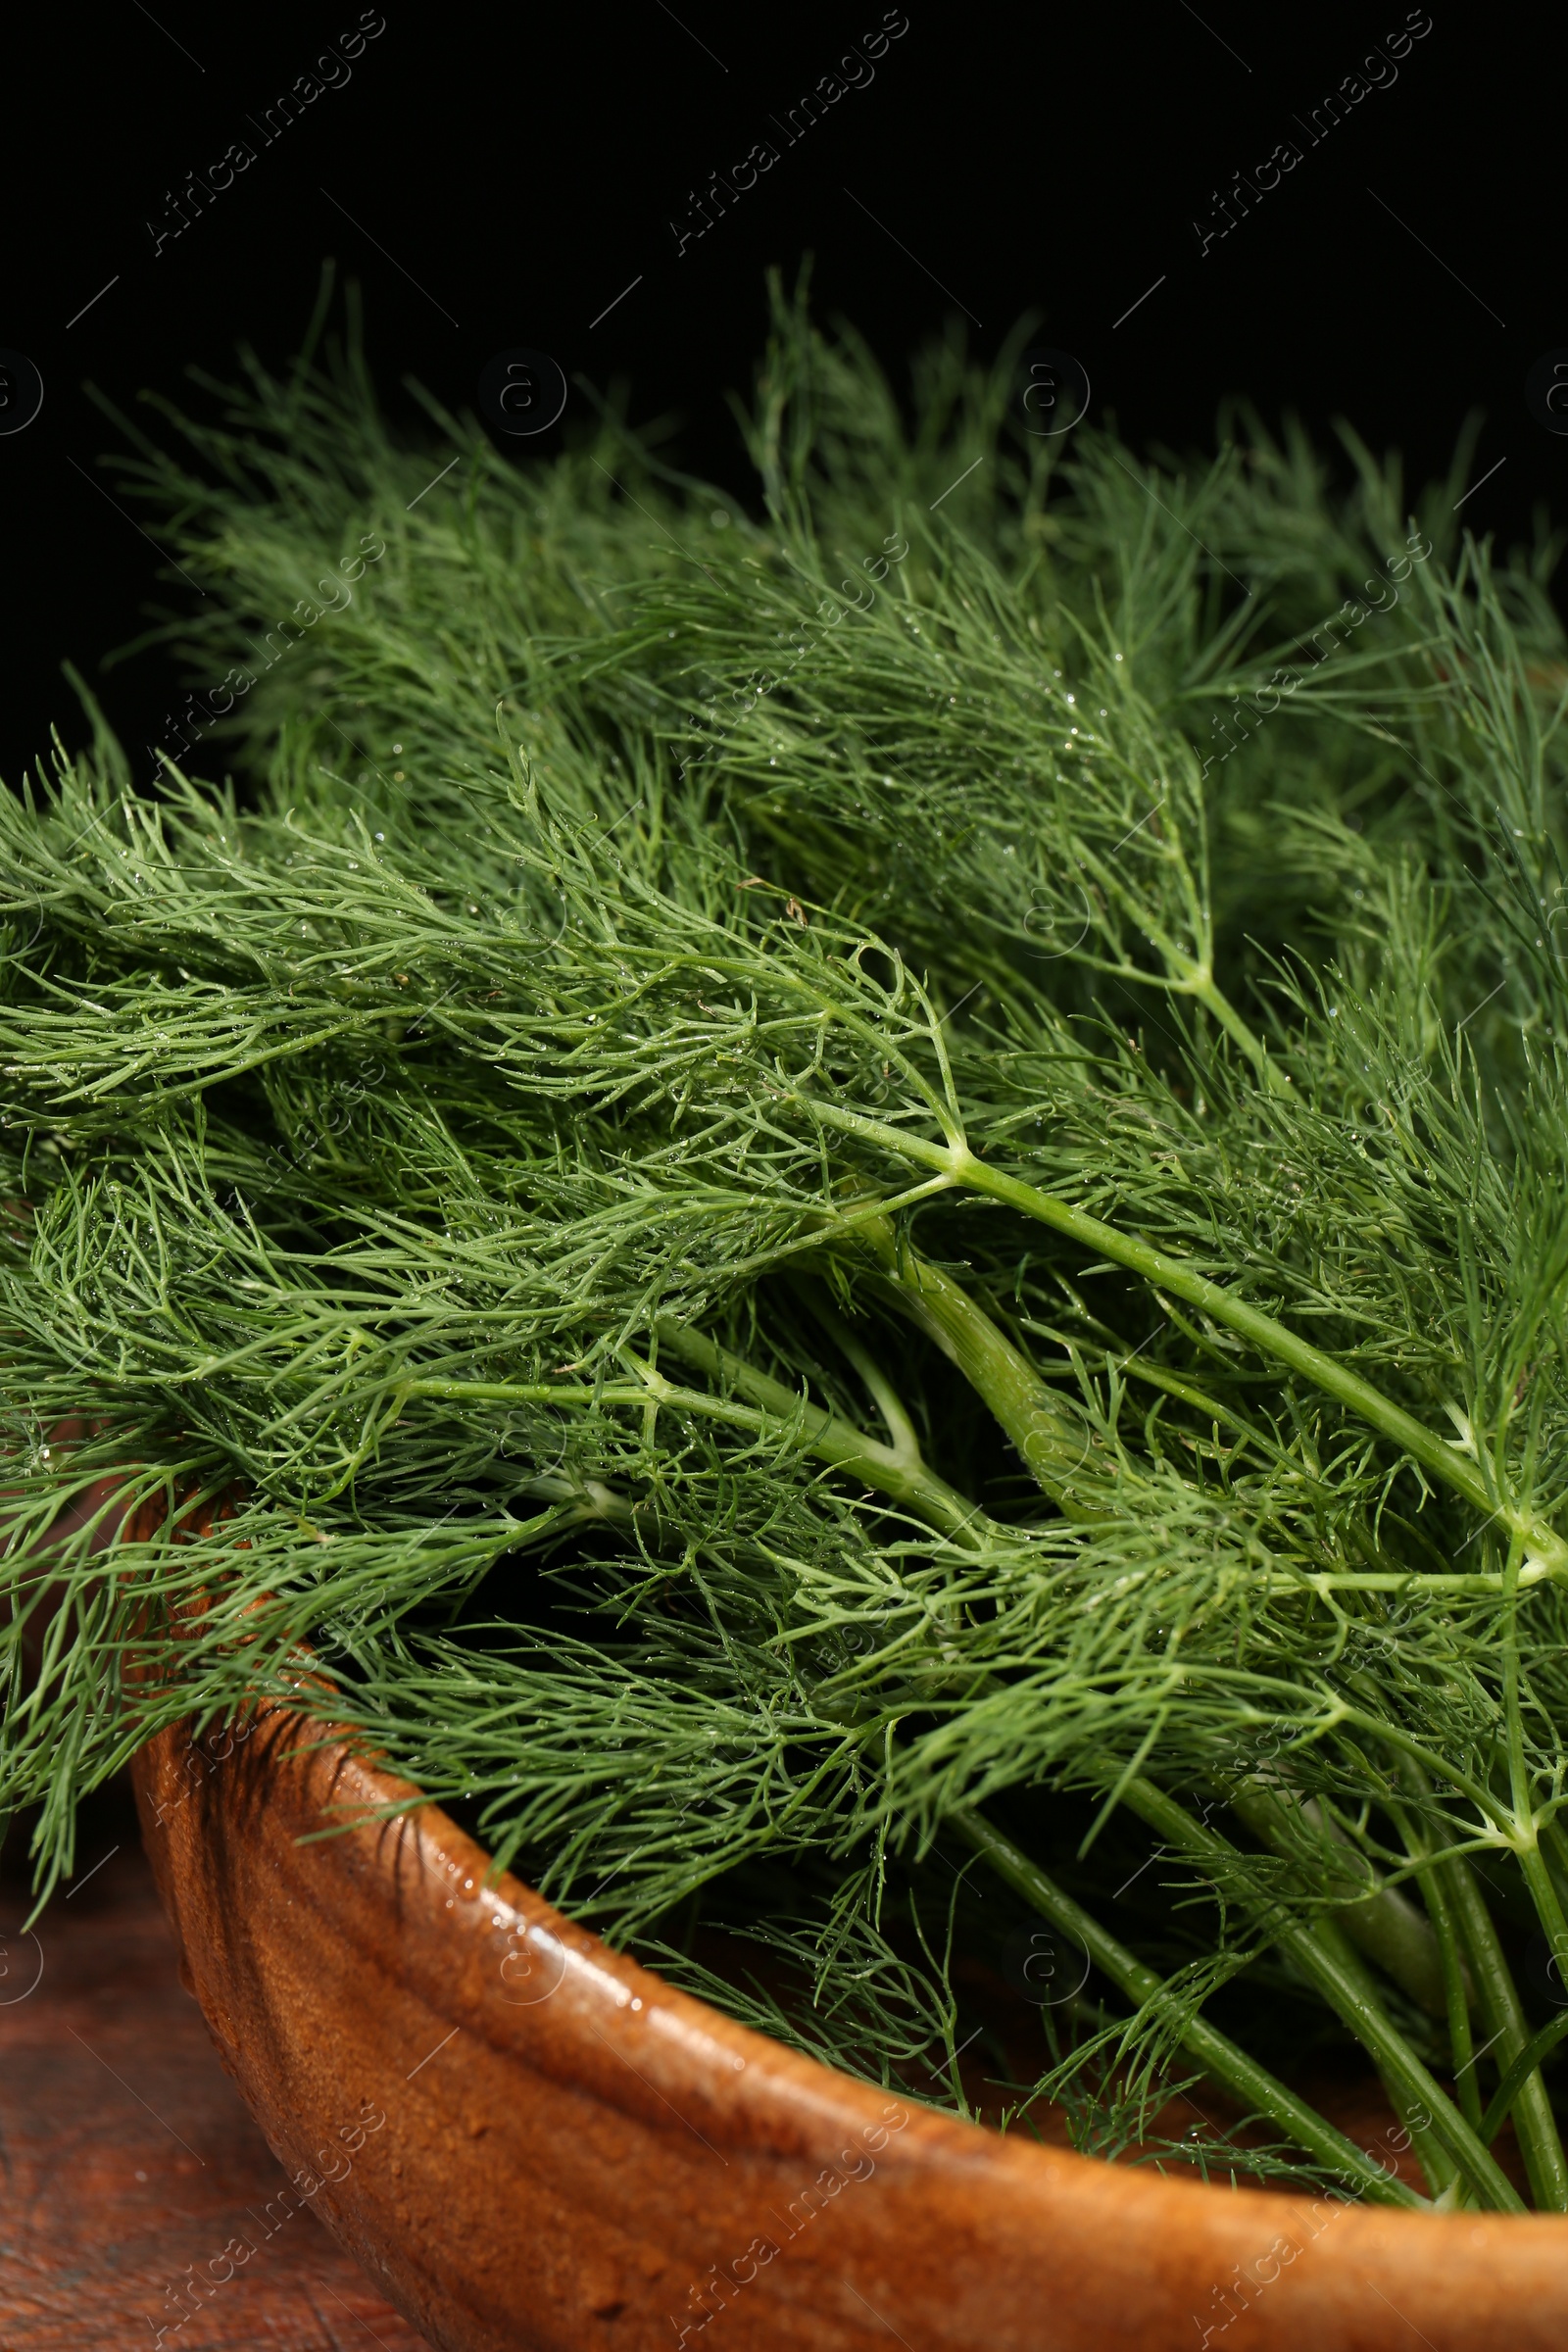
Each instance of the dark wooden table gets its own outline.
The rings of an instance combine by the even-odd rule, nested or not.
[[[217,2058],[197,2006],[178,1984],[175,1954],[143,1855],[127,1789],[97,1798],[86,1813],[74,1892],[54,1899],[28,1936],[18,1932],[29,1906],[19,1851],[25,1825],[13,1827],[0,1878],[0,2352],[140,2352],[161,2342],[168,2352],[419,2352],[424,2340],[394,2313],[296,2197],[267,2213],[287,2182]]]

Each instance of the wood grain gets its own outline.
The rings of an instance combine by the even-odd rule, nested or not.
[[[251,2106],[330,2227],[443,2352],[1162,2352],[1205,2343],[1216,2352],[1561,2352],[1568,2339],[1568,2222],[1555,2216],[1426,2216],[1195,2184],[989,2132],[883,2094],[760,2037],[610,1949],[490,1861],[441,1809],[289,1711],[265,1707],[213,1764],[171,1729],[139,1752],[133,1773],[156,1871],[213,2032]],[[368,2137],[353,2119],[383,2116]]]
[[[176,1952],[143,1853],[128,1790],[89,1810],[74,1891],[54,1898],[30,1936],[18,1932],[29,1906],[12,1837],[0,1878],[0,2352],[138,2352],[161,2341],[168,2352],[419,2352],[423,2339],[381,2298],[297,2196],[280,2206],[285,2178],[218,2058],[196,2003],[179,1983]]]

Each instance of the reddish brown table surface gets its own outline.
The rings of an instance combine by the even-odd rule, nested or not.
[[[220,2063],[196,2004],[180,1986],[174,1950],[140,1845],[129,1796],[115,1795],[90,1809],[73,1893],[55,1896],[29,1936],[18,1932],[29,1906],[12,1832],[0,1884],[0,2352],[138,2352],[161,2341],[167,2352],[419,2352],[424,2340],[390,2309],[296,2196],[277,2204],[287,2181]]]

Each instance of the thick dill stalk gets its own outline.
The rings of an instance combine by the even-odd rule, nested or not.
[[[1456,1916],[1446,1871],[1409,1828],[1406,1840],[1412,1859],[1424,1862],[1417,1876],[1441,1953],[1453,2076],[1460,2108],[1471,2128],[1484,2137],[1482,2100],[1476,2075],[1476,2056],[1470,2018],[1472,1987],[1468,1979]]]
[[[879,1271],[870,1278],[869,1290],[931,1338],[986,1404],[1041,1489],[1070,1518],[1081,1521],[1093,1517],[1092,1494],[1101,1465],[1093,1461],[1093,1433],[1072,1415],[1026,1358],[954,1278],[920,1258],[906,1242],[901,1249],[886,1218],[860,1218],[854,1236],[873,1252]],[[1113,1464],[1101,1473],[1102,1484],[1109,1480]]]
[[[1484,2143],[1382,2008],[1374,1985],[1331,1921],[1311,1927],[1285,1917],[1268,1923],[1280,1948],[1300,1968],[1375,2060],[1414,2132],[1434,2138],[1483,2201],[1495,2209],[1522,2211],[1524,2205]],[[1238,1851],[1214,1831],[1195,1821],[1181,1804],[1147,1780],[1134,1776],[1119,1788],[1120,1798],[1175,1849],[1206,1864],[1227,1887],[1238,1884]]]
[[[1448,1999],[1441,1952],[1430,1925],[1396,1887],[1364,1886],[1370,1873],[1362,1857],[1359,1872],[1353,1866],[1351,1848],[1342,1844],[1325,1857],[1322,1845],[1314,1858],[1323,1868],[1322,1884],[1313,1891],[1340,1897],[1334,1916],[1338,1927],[1428,2014],[1446,2015]],[[1293,1839],[1285,1787],[1260,1781],[1242,1782],[1226,1789],[1226,1803],[1255,1838],[1296,1866],[1298,1881],[1306,1876],[1304,1855],[1298,1839]],[[1300,1812],[1321,1829],[1319,1809],[1309,1802]]]
[[[974,1808],[962,1807],[946,1817],[980,1855],[1050,1924],[1078,1942],[1120,1992],[1139,2007],[1152,2006],[1169,2015],[1181,2045],[1221,2087],[1285,2133],[1318,2163],[1372,2201],[1412,2208],[1426,2204],[1416,2191],[1393,2177],[1257,2063],[1198,2015],[1183,2016],[1172,2003],[1163,1980],[1133,1956],[1007,1838]]]
[[[1466,1457],[1356,1373],[1181,1260],[980,1160],[960,1139],[941,1147],[834,1103],[810,1098],[811,1113],[821,1122],[873,1143],[912,1162],[945,1173],[956,1188],[970,1189],[1023,1212],[1202,1310],[1292,1371],[1299,1373],[1360,1418],[1527,1546],[1518,1581],[1523,1585],[1550,1575],[1568,1583],[1568,1543],[1535,1513],[1517,1513]]]
[[[1497,1933],[1467,1861],[1457,1855],[1436,1865],[1453,1911],[1491,2048],[1500,2069],[1510,2070],[1530,2046],[1529,2027]],[[1555,2117],[1537,2064],[1518,2086],[1511,2102],[1518,2137],[1537,2204],[1548,2210],[1568,2211],[1568,2169]]]

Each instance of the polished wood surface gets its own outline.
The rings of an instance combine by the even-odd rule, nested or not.
[[[608,1949],[510,1877],[486,1887],[487,1857],[435,1806],[393,1821],[377,1810],[411,1792],[285,1712],[270,1712],[218,1755],[193,1754],[174,1731],[150,1743],[133,1767],[148,1846],[214,2039],[295,2185],[392,2301],[445,2352],[682,2352],[702,2342],[721,2352],[1102,2352],[1105,2351],[1340,2352],[1559,2352],[1568,2339],[1568,2223],[1549,2217],[1414,2216],[1187,2182],[999,2134],[895,2100],[749,2033]],[[330,1818],[355,1827],[306,1842]]]
[[[176,1951],[143,1852],[128,1788],[86,1809],[79,1870],[73,1891],[56,1896],[29,1935],[19,1931],[31,1905],[14,1833],[0,1889],[0,2352],[136,2352],[161,2342],[170,2352],[420,2352],[420,2341],[296,2197],[285,2212],[286,2179],[216,2054],[197,2004],[179,1984]]]

